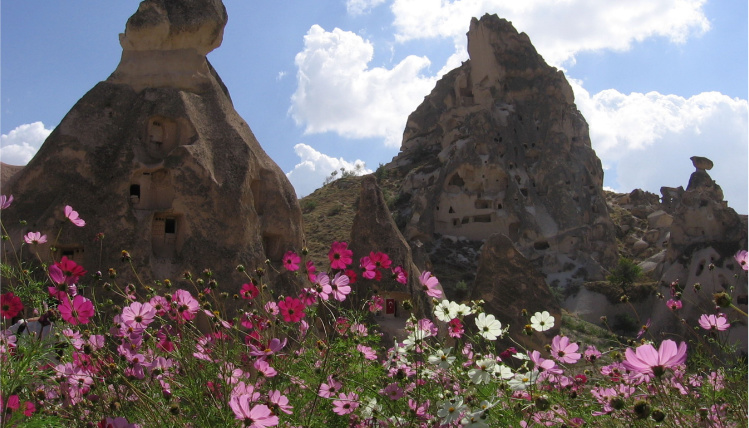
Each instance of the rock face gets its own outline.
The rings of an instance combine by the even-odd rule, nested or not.
[[[516,342],[528,348],[540,350],[545,344],[549,343],[552,337],[559,333],[559,327],[561,323],[561,310],[543,277],[520,252],[516,250],[509,238],[500,234],[494,234],[487,239],[482,248],[474,286],[470,295],[470,300],[485,300],[484,311],[493,315],[502,323],[503,327],[509,326],[509,335]],[[521,314],[523,309],[527,310],[530,316],[536,312],[547,311],[555,318],[555,326],[543,333],[536,333],[529,337],[523,331],[525,325],[531,322]],[[499,345],[500,350],[513,345],[506,337]]]
[[[383,295],[391,295],[399,303],[408,298],[414,305],[414,312],[417,317],[425,317],[432,318],[433,305],[430,297],[426,296],[419,281],[419,277],[421,273],[414,263],[411,249],[398,229],[388,209],[382,193],[373,176],[367,176],[362,181],[359,202],[351,233],[351,248],[354,253],[354,260],[358,260],[373,251],[387,253],[393,263],[393,267],[400,265],[405,269],[408,275],[408,283],[403,285],[387,277],[387,273],[383,272],[383,281],[377,282],[360,278],[357,282],[356,286],[357,296],[368,296],[374,290]]]
[[[702,313],[715,313],[715,305],[712,300],[713,294],[732,289],[733,303],[743,310],[747,310],[746,304],[737,302],[736,297],[747,294],[747,276],[733,257],[737,251],[747,248],[747,228],[746,217],[738,215],[723,199],[723,194],[719,185],[713,181],[706,171],[706,165],[712,166],[712,162],[704,157],[698,166],[694,158],[696,171],[691,175],[687,189],[683,191],[665,187],[664,198],[672,208],[673,222],[670,227],[670,238],[663,262],[657,271],[661,273],[661,283],[664,287],[674,283],[684,290],[683,308],[679,311],[678,318],[686,319],[690,326],[696,325],[696,320]],[[662,303],[653,308],[653,325],[660,331],[678,331],[683,327]],[[747,342],[747,329],[745,319],[740,323],[733,323],[729,333],[732,341],[740,341],[746,350]],[[736,320],[737,314],[731,309],[723,309],[731,321]],[[693,285],[700,283],[700,290],[695,293]],[[670,290],[663,287],[662,292],[667,295]]]
[[[435,235],[461,237],[471,240],[482,240],[495,233],[505,234],[531,263],[545,273],[548,283],[561,286],[592,279],[604,279],[603,267],[616,263],[617,253],[614,227],[609,217],[602,188],[603,174],[601,164],[591,147],[587,124],[575,105],[572,90],[561,71],[547,65],[533,47],[526,34],[518,34],[509,21],[485,14],[480,20],[473,18],[468,35],[469,61],[445,75],[408,120],[400,152],[387,167],[400,170],[405,175],[397,208],[401,227],[407,240],[433,241]]]
[[[92,272],[116,266],[123,275],[129,270],[119,262],[120,250],[128,250],[142,279],[178,278],[186,270],[198,272],[208,267],[225,280],[236,265],[262,266],[266,259],[279,260],[286,250],[302,247],[301,213],[294,190],[281,169],[265,154],[249,127],[234,109],[227,90],[204,55],[220,45],[227,16],[221,0],[146,0],[128,21],[125,33],[120,35],[123,52],[121,62],[114,73],[83,96],[59,124],[26,168],[14,176],[10,188],[16,199],[12,208],[2,212],[9,225],[22,218],[29,223],[10,232],[16,242],[27,231],[42,231],[54,237],[64,220],[62,207],[71,204],[88,223],[83,229],[65,225],[55,245],[60,252],[55,256],[68,255]],[[104,241],[95,242],[96,233],[104,233]],[[228,290],[236,285],[226,282]]]

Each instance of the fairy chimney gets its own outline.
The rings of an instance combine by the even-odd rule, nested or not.
[[[10,232],[16,242],[27,231],[42,231],[52,237],[49,244],[57,248],[56,258],[67,254],[91,272],[115,267],[121,276],[128,276],[129,268],[120,261],[120,250],[128,250],[141,280],[179,279],[185,271],[197,273],[209,267],[224,288],[234,290],[231,273],[239,262],[252,268],[263,265],[266,259],[279,260],[286,250],[302,247],[302,217],[294,190],[281,169],[266,155],[247,124],[235,111],[227,90],[205,55],[220,46],[228,16],[221,0],[148,0],[141,2],[136,13],[130,17],[120,40],[123,50],[120,64],[108,79],[97,84],[76,103],[27,166],[13,177],[9,186],[16,199],[11,208],[3,211],[5,224],[15,225]],[[87,223],[83,229],[64,224],[63,206],[71,205]],[[19,219],[27,220],[25,225],[18,226]]]
[[[468,37],[469,60],[445,75],[408,119],[400,152],[388,166],[405,175],[398,200],[397,212],[405,239],[431,242],[440,237],[481,242],[494,233],[505,234],[524,256],[545,275],[549,284],[563,287],[571,283],[605,278],[605,267],[613,265],[617,258],[614,226],[609,217],[602,187],[603,173],[601,163],[592,148],[587,123],[575,105],[573,92],[562,72],[546,64],[526,34],[517,32],[511,23],[493,14],[471,21]]]

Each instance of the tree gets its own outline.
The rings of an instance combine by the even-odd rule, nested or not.
[[[641,267],[631,260],[626,258],[620,258],[616,267],[611,272],[607,279],[609,283],[620,287],[624,295],[627,295],[629,287],[639,278],[642,273]]]

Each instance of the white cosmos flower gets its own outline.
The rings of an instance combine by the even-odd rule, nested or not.
[[[454,313],[454,317],[464,316],[469,315],[473,313],[472,309],[468,306],[464,304],[460,304],[453,302],[451,302],[451,314]]]
[[[439,304],[435,306],[434,313],[438,320],[445,322],[449,322],[455,317],[451,310],[452,305],[453,303],[447,300],[442,300]]]
[[[531,323],[531,327],[535,330],[541,332],[551,329],[554,325],[555,321],[554,317],[550,315],[548,311],[544,311],[542,312],[536,312],[530,319]]]
[[[521,390],[525,390],[529,384],[535,383],[538,376],[538,371],[533,370],[524,373],[520,373],[516,374],[513,378],[508,381],[508,384],[513,391]]]
[[[446,348],[444,349],[439,349],[435,354],[428,356],[428,363],[436,365],[441,368],[446,369],[455,361],[456,357],[449,355],[452,348]]]
[[[500,322],[491,314],[487,315],[488,314],[482,312],[476,318],[475,322],[480,334],[486,339],[492,341],[496,340],[500,336],[502,335],[502,327]]]
[[[468,374],[474,384],[489,383],[492,377],[496,363],[493,359],[486,358],[481,360],[476,361],[476,367],[469,370]]]
[[[449,400],[442,403],[441,407],[436,414],[441,418],[443,424],[448,425],[457,420],[460,416],[467,408],[467,406],[463,404],[462,398],[457,398]]]
[[[496,364],[494,370],[494,375],[502,379],[506,380],[510,379],[514,377],[514,373],[513,373],[511,368],[508,366],[504,364]]]

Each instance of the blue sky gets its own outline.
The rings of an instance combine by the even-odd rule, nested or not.
[[[593,146],[605,167],[605,185],[621,193],[641,188],[658,194],[661,186],[685,186],[693,169],[689,156],[706,156],[716,163],[710,175],[722,186],[730,206],[747,214],[747,95],[748,65],[747,2],[743,0],[632,0],[625,2],[530,0],[330,0],[266,1],[224,0],[229,16],[222,46],[207,56],[229,88],[236,110],[246,119],[264,149],[286,172],[301,197],[311,192],[335,169],[362,164],[371,171],[397,154],[406,118],[430,91],[439,77],[467,58],[465,37],[471,17],[493,12],[513,22],[517,29],[527,33],[547,62],[564,70],[575,91],[578,107],[589,122]],[[0,161],[24,165],[76,101],[117,67],[121,52],[118,39],[128,17],[137,9],[138,1],[75,0],[67,2],[26,0],[0,3]]]

